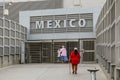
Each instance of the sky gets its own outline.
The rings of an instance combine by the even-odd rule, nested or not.
[[[91,7],[95,6],[99,6],[103,5],[106,0],[81,0],[82,6],[91,6]],[[9,1],[15,2],[26,1],[37,1],[35,0],[5,0],[6,2]],[[1,3],[3,0],[0,0]],[[38,0],[41,1],[43,0]]]

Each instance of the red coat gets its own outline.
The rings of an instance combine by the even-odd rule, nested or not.
[[[79,64],[80,62],[80,54],[79,52],[76,56],[74,53],[74,51],[72,51],[70,55],[70,59],[72,64]]]

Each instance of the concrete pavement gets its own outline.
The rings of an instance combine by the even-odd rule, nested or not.
[[[13,65],[8,67],[2,68],[0,68],[0,80],[91,80],[91,78],[90,73],[86,70],[89,69],[93,69],[95,68],[100,70],[96,73],[97,77],[96,75],[97,79],[95,80],[107,80],[107,79],[104,73],[101,69],[98,64],[79,64],[78,70],[78,74],[74,74],[70,73],[71,71],[70,69],[71,65],[67,64],[22,64],[18,65]]]

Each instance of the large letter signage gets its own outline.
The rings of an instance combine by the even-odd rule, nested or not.
[[[67,27],[69,24],[69,27],[76,27],[75,24],[75,22],[77,22],[79,27],[85,27],[86,23],[86,20],[84,19],[78,19],[80,20],[73,19],[69,19],[71,20],[66,20],[60,21],[62,20],[57,20],[51,21],[53,20],[43,21],[36,21],[36,29],[45,28],[45,24],[44,26],[45,22],[47,23],[47,28],[61,28],[61,27],[60,23],[63,22],[63,27]],[[55,25],[53,27],[53,23],[54,21]],[[68,23],[68,24],[67,25],[67,23]]]
[[[86,23],[85,19],[80,19],[78,22],[78,23],[80,27],[84,27],[86,24]]]
[[[74,27],[76,26],[72,24],[76,21],[75,19],[71,19],[69,22],[70,27]]]
[[[36,21],[36,29],[44,28],[44,21]]]

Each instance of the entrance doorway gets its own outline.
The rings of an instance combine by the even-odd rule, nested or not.
[[[67,50],[67,53],[68,59],[70,54],[74,48],[75,47],[76,47],[80,50],[81,49],[81,45],[83,45],[82,49],[83,48],[84,48],[83,59],[83,61],[94,61],[94,47],[93,49],[94,45],[94,40],[92,41],[84,41],[83,39],[82,44],[81,44],[79,40],[77,41],[66,41],[68,42],[63,41],[59,41],[45,42],[38,42],[30,43],[26,43],[26,62],[31,63],[57,63],[58,60],[57,55],[57,50],[63,45],[65,46]]]

